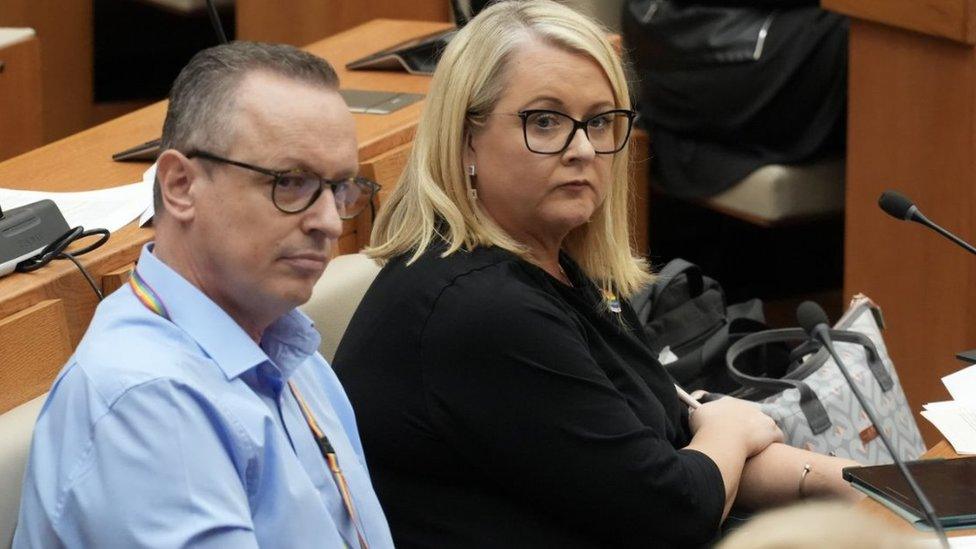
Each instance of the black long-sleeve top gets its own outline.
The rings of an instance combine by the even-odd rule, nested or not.
[[[701,452],[680,449],[690,441],[686,411],[676,398],[671,379],[642,340],[632,310],[624,303],[622,313],[610,313],[599,291],[566,256],[561,261],[575,287],[565,286],[540,269],[503,250],[485,247],[440,258],[443,248],[434,247],[409,267],[403,258],[391,260],[380,272],[353,318],[338,349],[334,365],[354,406],[371,476],[399,547],[692,547],[711,540],[718,530],[724,503],[724,485],[716,464]]]

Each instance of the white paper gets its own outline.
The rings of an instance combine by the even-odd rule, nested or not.
[[[139,217],[139,226],[144,228],[154,215],[153,188],[157,166],[154,162],[144,173],[142,183],[148,186],[149,194],[148,205]]]
[[[926,419],[933,424],[953,447],[957,454],[976,454],[976,411],[969,407],[957,402],[941,402],[927,404],[921,414]]]
[[[968,535],[970,536],[962,536],[950,538],[948,540],[951,548],[956,549],[976,549],[976,536]]]
[[[70,227],[82,226],[86,229],[103,228],[115,232],[137,218],[151,202],[151,185],[147,190],[145,182],[141,182],[100,190],[73,192],[48,192],[0,188],[0,202],[5,210],[11,209],[44,199],[50,199],[55,202]]]
[[[976,365],[968,367],[942,378],[942,380],[949,392],[955,400],[968,403],[976,403]]]
[[[976,549],[976,536],[970,535],[965,536],[951,537],[948,538],[949,545],[951,549]],[[938,539],[932,536],[919,541],[918,545],[919,549],[934,549],[941,548],[941,544]]]
[[[923,407],[924,410],[954,410],[960,405],[955,401],[944,401],[940,402],[935,402],[924,404]]]

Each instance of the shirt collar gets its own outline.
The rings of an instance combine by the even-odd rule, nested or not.
[[[283,381],[287,381],[291,375],[306,359],[317,351],[322,338],[308,317],[295,308],[275,321],[265,330],[259,345],[220,307],[200,290],[152,254],[153,243],[149,243],[142,250],[137,266],[138,274],[164,304],[171,321],[196,341],[208,356],[216,362],[229,380],[265,362],[270,362],[280,374]]]

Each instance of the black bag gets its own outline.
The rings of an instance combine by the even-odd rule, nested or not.
[[[741,386],[728,374],[725,363],[726,350],[736,341],[749,334],[767,329],[761,300],[755,299],[727,306],[724,291],[718,282],[704,275],[699,267],[685,260],[679,258],[671,261],[659,272],[657,281],[631,298],[631,303],[643,327],[652,350],[659,357],[667,347],[678,359],[664,365],[678,383],[689,391],[700,389],[721,393],[730,393]],[[769,349],[753,357],[757,363],[750,367],[747,356],[739,364],[748,370],[766,371],[768,363],[785,364],[787,359],[783,357],[768,357]]]

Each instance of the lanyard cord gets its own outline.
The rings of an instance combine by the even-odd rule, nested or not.
[[[288,385],[300,408],[303,416],[311,431],[331,473],[339,491],[344,505],[356,532],[361,549],[369,548],[361,529],[345,476],[342,472],[334,449],[324,432],[319,427],[318,423],[296,385],[293,381],[288,381]],[[146,308],[169,321],[170,319],[168,312],[163,302],[152,288],[142,279],[137,270],[133,270],[129,280],[130,287],[137,298]]]
[[[350,517],[358,538],[361,549],[368,549],[368,545],[363,534],[352,500],[346,479],[340,467],[333,447],[325,434],[321,429],[306,402],[293,381],[289,381],[288,386],[299,404],[301,411],[332,474],[334,480],[340,493],[345,507]]]

